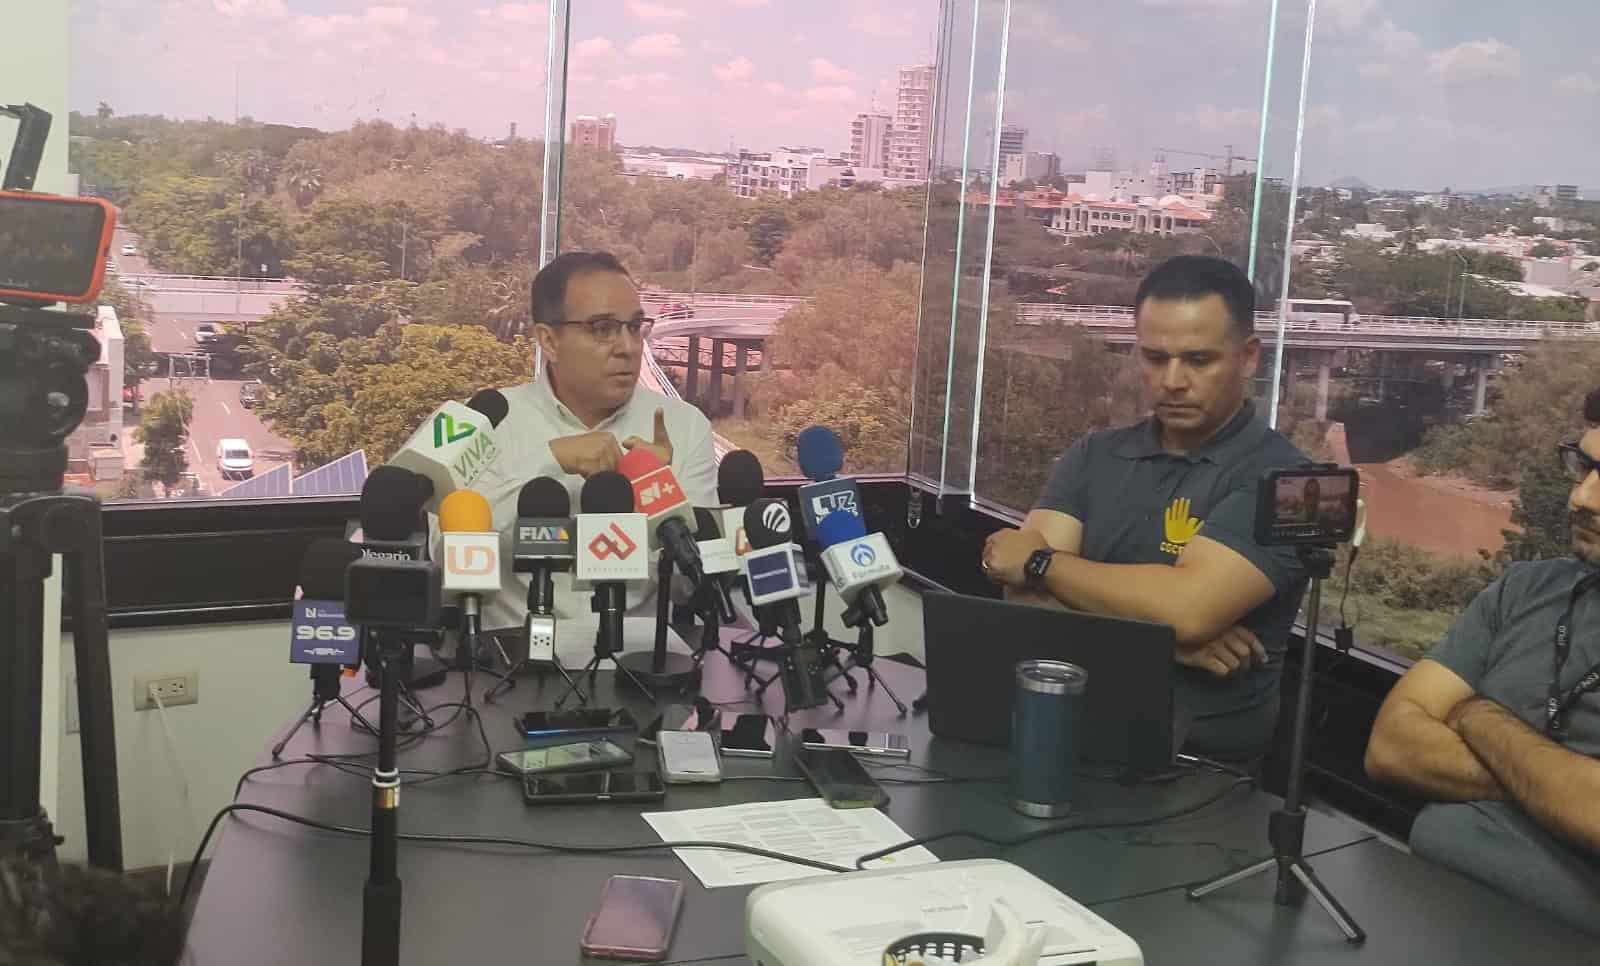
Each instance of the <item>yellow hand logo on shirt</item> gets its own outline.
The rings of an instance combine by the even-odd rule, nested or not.
[[[1189,543],[1202,527],[1203,521],[1190,515],[1191,501],[1187,498],[1176,498],[1164,512],[1164,532],[1166,538],[1162,545],[1162,551],[1175,556]]]

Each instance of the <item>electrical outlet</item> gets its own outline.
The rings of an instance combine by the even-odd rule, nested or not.
[[[154,710],[158,707],[149,694],[152,686],[159,692],[163,704],[167,707],[196,704],[198,700],[198,671],[161,674],[135,674],[134,679],[134,711]]]

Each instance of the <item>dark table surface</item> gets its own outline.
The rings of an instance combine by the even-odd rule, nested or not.
[[[1429,917],[1390,931],[1414,902],[1443,917],[1453,909],[1485,932],[1544,917],[1376,841],[1353,822],[1312,811],[1305,846],[1328,883],[1375,936],[1364,950],[1346,949],[1319,909],[1285,910],[1271,904],[1268,878],[1189,904],[1178,889],[1267,854],[1266,821],[1279,799],[1247,786],[1184,818],[1140,828],[1071,832],[1012,849],[952,838],[932,847],[942,859],[999,856],[1033,872],[1123,928],[1145,948],[1147,962],[1300,961],[1299,957],[1338,954],[1370,962],[1416,962],[1406,951],[1446,923]],[[579,936],[606,879],[619,872],[683,878],[687,896],[669,961],[743,960],[745,887],[705,890],[668,850],[582,856],[504,845],[468,846],[402,842],[398,867],[404,888],[403,963],[475,962],[580,963]],[[361,900],[368,859],[367,839],[311,829],[255,812],[225,818],[190,929],[188,964],[350,963],[359,961]],[[864,681],[842,715],[827,707],[794,715],[796,725],[900,731],[911,739],[913,767],[870,766],[892,796],[885,812],[913,837],[966,828],[1003,840],[1044,826],[1009,809],[1003,780],[1006,767],[1004,750],[930,738],[922,715],[901,716],[881,690],[868,691]],[[490,836],[570,846],[658,842],[636,805],[527,807],[514,780],[492,775],[462,775],[405,787],[401,795],[401,832]],[[371,806],[365,757],[351,776],[322,764],[293,764],[255,775],[243,785],[239,800],[338,825],[366,828]],[[1214,773],[1189,773],[1169,781],[1132,786],[1086,779],[1075,799],[1074,824],[1136,821],[1182,810],[1224,792],[1234,779]],[[806,797],[811,791],[789,762],[726,758],[722,785],[670,786],[662,810]],[[400,752],[401,768],[441,771],[483,762],[485,750],[476,725],[466,715]],[[511,716],[555,701],[558,679],[528,679],[492,706],[478,700],[489,681],[479,674],[473,694],[493,751],[521,746]],[[344,710],[333,708],[318,729],[302,728],[282,757],[369,752],[376,741],[350,727]],[[747,701],[742,675],[713,654],[708,663],[703,693],[715,703]],[[643,723],[654,715],[650,702],[601,673],[596,701],[628,706]],[[907,703],[922,692],[921,670],[879,660],[878,670]],[[429,706],[460,700],[462,676],[453,673],[447,683],[421,695]],[[1542,943],[1576,951],[1576,934],[1550,923]],[[1196,957],[1189,933],[1214,940],[1227,955]],[[1455,939],[1440,939],[1443,948],[1493,949]],[[1425,961],[1497,962],[1501,959],[1429,957]],[[767,710],[781,710],[776,687]],[[639,762],[654,760],[646,746]]]

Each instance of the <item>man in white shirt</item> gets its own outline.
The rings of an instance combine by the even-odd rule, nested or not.
[[[525,614],[528,576],[510,573],[509,556],[519,493],[527,482],[545,475],[566,485],[576,515],[583,481],[597,472],[614,469],[625,450],[645,447],[674,469],[686,497],[696,506],[715,507],[717,468],[710,422],[694,405],[650,391],[638,382],[650,321],[645,315],[632,280],[615,256],[601,252],[568,252],[550,261],[532,281],[531,295],[535,334],[544,357],[544,371],[529,382],[502,389],[510,410],[494,432],[500,458],[485,470],[476,488],[490,502],[505,561],[501,591],[483,603],[485,628],[520,627]],[[588,613],[588,596],[572,594],[570,574],[555,576],[559,616],[574,617]],[[651,596],[649,587],[628,596],[635,607]]]

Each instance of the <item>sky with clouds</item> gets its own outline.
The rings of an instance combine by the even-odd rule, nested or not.
[[[365,118],[447,124],[484,136],[500,136],[514,119],[521,134],[537,136],[544,124],[547,4],[458,0],[76,0],[72,17],[72,105],[90,111],[103,99],[121,113],[155,112],[182,117],[232,117],[237,71],[239,111],[258,119],[336,129]],[[1494,0],[1319,0],[1305,119],[1302,180],[1310,184],[1353,175],[1377,186],[1462,189],[1526,183],[1575,182],[1600,195],[1600,8],[1591,0],[1545,0],[1512,6]],[[575,0],[570,33],[568,113],[617,113],[623,143],[702,147],[809,145],[842,151],[853,114],[875,103],[892,110],[897,67],[933,60],[942,16],[939,0]],[[1257,154],[1270,0],[1013,0],[1005,67],[1004,121],[1029,127],[1029,149],[1057,151],[1071,171],[1106,153],[1123,165],[1143,164],[1161,146],[1176,166],[1207,161],[1181,152]],[[950,89],[963,109],[972,83],[971,164],[991,153],[1002,36],[1002,0],[945,0]],[[1292,167],[1307,9],[1303,0],[1280,0],[1264,164],[1267,174],[1287,177]],[[964,126],[952,122],[940,147],[944,162],[959,164]]]

